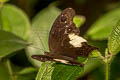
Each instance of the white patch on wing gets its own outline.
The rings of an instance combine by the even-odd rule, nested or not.
[[[74,34],[75,33],[72,33],[68,35],[70,40],[69,43],[75,47],[82,47],[82,44],[80,43],[85,42],[87,42],[85,39],[79,36]]]
[[[68,64],[69,61],[64,60],[60,59],[53,59],[56,61],[66,64]]]

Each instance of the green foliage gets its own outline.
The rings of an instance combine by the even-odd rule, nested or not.
[[[0,34],[2,34],[0,37],[0,56],[1,58],[6,56],[12,53],[13,52],[20,50],[26,47],[27,46],[28,46],[27,42],[26,42],[22,39],[15,35],[9,32],[4,31],[0,30]]]
[[[32,67],[29,67],[25,68],[18,73],[21,75],[27,74],[30,73],[38,71],[34,68]]]
[[[83,16],[75,16],[73,19],[74,24],[75,22],[76,27],[78,27],[79,28],[83,23],[84,25],[85,19],[85,17]]]
[[[102,59],[103,58],[101,54],[98,50],[96,50],[92,51],[92,52],[89,56],[90,58],[94,57],[92,58],[98,58]]]
[[[0,49],[1,53],[0,51],[0,57],[4,57],[9,54],[18,50],[25,48],[28,44],[28,43],[21,39],[24,38],[22,39],[27,39],[28,37],[29,30],[30,26],[29,20],[28,19],[22,11],[18,8],[12,5],[5,5],[1,8],[0,21],[1,21],[0,28],[1,29],[0,34],[4,34],[0,36],[0,45],[1,43]],[[8,32],[4,32],[7,31],[8,31]],[[11,32],[13,33],[8,33]],[[1,30],[5,30],[3,31]]]
[[[0,19],[1,17],[0,22],[1,20],[0,29],[10,32],[11,32],[22,38],[26,40],[26,38],[27,40],[29,35],[30,29],[30,25],[31,27],[29,20],[22,10],[18,8],[13,5],[7,4],[5,4],[1,9]]]
[[[44,63],[43,63],[39,69],[39,71],[37,75],[36,80],[51,80],[51,76],[54,69],[54,67],[50,66],[54,63],[46,62]]]
[[[98,19],[91,27],[88,31],[86,35],[88,37],[92,39],[93,40],[106,40],[110,34],[114,25],[119,21],[120,17],[119,13],[120,15],[120,8],[119,8],[117,9],[116,9],[107,13]]]
[[[0,79],[3,80],[12,80],[12,78],[9,71],[10,71],[7,65],[7,61],[2,61],[4,62],[0,62]]]
[[[15,80],[34,80],[36,76],[37,69],[36,69],[32,67],[28,67],[26,68],[25,68],[19,71],[17,77],[17,79]]]
[[[61,64],[54,64],[55,70],[54,68],[53,74],[51,80],[76,80],[79,76],[82,71],[83,71],[83,67],[78,66],[74,66]]]
[[[108,46],[110,53],[111,54],[116,55],[120,50],[120,20],[117,24],[117,26],[116,24],[112,31],[110,36],[109,37],[108,42]]]
[[[7,58],[8,55],[12,56],[15,52],[20,50],[23,49],[28,46],[29,43],[24,40],[27,40],[29,36],[29,34],[28,36],[30,29],[30,25],[29,20],[25,14],[22,10],[12,5],[8,4],[7,5],[3,5],[0,9],[0,61],[1,59],[0,64],[0,79],[5,80],[14,80],[18,79],[22,80],[20,79],[20,75],[18,78],[18,74],[14,74],[13,76],[14,71],[12,70],[12,66],[10,64],[10,60],[4,61],[2,57]],[[14,69],[16,69],[15,67]],[[30,80],[29,78],[28,80]]]
[[[0,79],[5,80],[34,80],[36,76],[36,80],[75,80],[79,77],[82,77],[89,73],[99,66],[102,65],[99,61],[100,61],[106,65],[106,80],[110,79],[109,78],[109,64],[114,60],[113,55],[116,55],[120,50],[120,21],[119,23],[120,15],[120,8],[111,11],[107,13],[98,19],[91,27],[88,31],[86,35],[86,38],[90,39],[89,43],[95,45],[101,49],[98,50],[92,51],[88,58],[78,57],[78,61],[85,63],[85,67],[67,65],[63,64],[59,64],[52,62],[42,62],[32,59],[31,56],[32,55],[36,54],[43,55],[45,51],[49,51],[48,42],[49,32],[54,21],[61,11],[60,9],[56,8],[56,5],[51,5],[41,11],[32,19],[32,23],[30,24],[29,20],[26,14],[20,9],[15,6],[9,4],[5,4],[0,7]],[[29,60],[35,67],[34,67],[30,65],[29,67],[23,67],[17,66],[13,63],[10,62],[12,61],[9,57],[8,59],[8,55],[13,56],[13,53],[18,53],[17,51],[22,50],[20,49],[25,49],[27,57]],[[73,20],[76,26],[79,27],[84,23],[85,19],[83,16],[75,16]],[[107,43],[107,37],[108,39],[108,45],[106,45]],[[39,67],[39,71],[35,68],[36,66],[38,69]],[[100,41],[93,41],[95,40],[102,40]],[[106,48],[106,52],[104,53],[105,48]],[[107,50],[106,46],[107,47],[109,48]],[[117,21],[118,23],[116,26]],[[5,1],[7,0],[2,0]],[[100,50],[101,52],[98,51]],[[18,70],[16,69],[19,68]]]

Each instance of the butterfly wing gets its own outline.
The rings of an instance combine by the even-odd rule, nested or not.
[[[75,14],[75,11],[71,8],[66,8],[57,18],[54,23],[51,29],[49,37],[49,44],[50,52],[53,54],[58,54],[67,56],[71,56],[71,57],[73,56],[72,53],[73,53],[75,57],[76,56],[73,52],[71,53],[71,50],[69,49],[71,46],[69,43],[69,39],[68,35],[71,33],[75,33],[77,36],[80,32],[79,33],[79,29],[76,28],[74,23],[73,22],[73,18]]]
[[[53,25],[49,34],[49,46],[50,52],[46,52],[46,54],[44,55],[33,55],[32,58],[42,61],[42,62],[47,61],[54,61],[62,63],[74,65],[78,65],[83,66],[83,64],[79,62],[76,61],[78,60],[76,60],[78,56],[88,56],[88,54],[93,50],[97,48],[89,45],[88,45],[86,40],[79,36],[78,36],[80,32],[78,28],[76,28],[75,24],[73,22],[73,18],[75,15],[75,11],[71,8],[66,8],[56,19]]]

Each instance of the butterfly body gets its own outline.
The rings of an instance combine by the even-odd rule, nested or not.
[[[45,52],[45,55],[33,55],[32,58],[39,60],[43,62],[48,61],[54,61],[60,63],[68,64],[73,65],[78,65],[83,66],[83,64],[77,61],[77,59],[80,55],[81,56],[87,57],[91,51],[96,49],[98,48],[88,45],[86,40],[83,38],[77,35],[81,34],[80,33],[80,32],[78,28],[76,28],[75,24],[73,22],[73,18],[75,15],[75,11],[71,8],[67,8],[58,16],[53,24],[53,25],[49,34],[49,46],[50,52]]]

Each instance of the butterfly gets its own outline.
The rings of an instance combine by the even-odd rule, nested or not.
[[[83,37],[79,36],[80,32],[81,31],[77,28],[76,27],[74,23],[73,24],[73,19],[75,15],[75,11],[71,8],[66,8],[66,10],[65,8],[59,16],[58,16],[53,24],[49,34],[49,38],[48,42],[49,46],[49,51],[51,52],[45,52],[44,51],[45,55],[32,55],[32,58],[43,62],[48,61],[54,61],[58,63],[62,63],[70,65],[76,65],[83,66],[84,64],[80,62],[77,61],[77,60],[79,56],[84,57],[89,57],[87,56],[91,53],[90,52],[97,49],[96,47],[89,45],[88,46],[87,39],[86,41]]]

